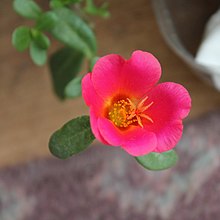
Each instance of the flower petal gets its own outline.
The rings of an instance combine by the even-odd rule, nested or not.
[[[94,88],[93,84],[91,80],[91,73],[87,73],[82,80],[82,95],[85,101],[88,106],[92,106],[94,111],[96,115],[100,115],[104,113],[103,110],[104,104],[104,100],[98,95],[94,89]]]
[[[169,82],[158,84],[155,88],[154,87],[148,95],[148,102],[153,102],[153,104],[147,111],[152,118],[154,122],[154,126],[158,126],[168,122],[169,121],[174,121],[177,119],[181,119],[185,118],[188,114],[190,110],[191,106],[191,100],[190,96],[188,92],[182,85],[175,83]]]
[[[107,99],[111,98],[115,95],[121,94],[122,95],[127,95],[131,96],[131,90],[132,92],[132,96],[140,98],[145,95],[148,90],[157,83],[160,78],[161,74],[161,68],[160,64],[156,58],[152,54],[138,50],[134,52],[129,60],[125,61],[121,56],[114,54],[108,55],[103,57],[98,60],[93,69],[92,74],[92,80],[94,87],[96,91],[103,99]]]
[[[157,146],[154,150],[154,152],[158,152],[159,153],[167,151],[173,149],[179,141],[182,135],[183,127],[181,121],[166,125],[163,129],[156,133],[157,139]]]
[[[133,156],[142,156],[147,154],[153,151],[155,148],[157,144],[157,140],[155,134],[151,132],[149,132],[141,128],[134,132],[133,134],[132,131],[129,135],[130,141],[129,138],[126,142],[125,141],[121,147],[126,151]],[[135,141],[133,138],[132,140],[132,136],[134,138],[135,136]]]
[[[161,152],[166,151],[172,149],[176,145],[180,138],[182,134],[182,130],[183,128],[182,123],[182,119],[186,117],[190,111],[191,105],[191,100],[189,94],[185,88],[179,84],[169,82],[165,83],[162,83],[157,86],[149,93],[149,97],[148,101],[154,104],[145,112],[153,121],[153,123],[149,122],[144,124],[146,129],[150,131],[155,133],[157,137],[157,152]]]
[[[161,67],[159,62],[152,54],[138,50],[138,51],[133,52],[131,57],[126,63],[124,66],[123,71],[123,88],[124,86],[127,91],[132,91],[133,95],[136,96],[141,97],[146,94],[147,91],[159,81],[161,74]]]
[[[123,85],[121,82],[121,71],[125,61],[121,56],[115,54],[111,54],[103,57],[98,60],[94,66],[92,73],[92,80],[94,87],[96,91],[102,98],[106,100],[113,97],[115,95],[113,94],[118,94],[120,89]]]
[[[114,146],[120,146],[126,151],[133,156],[141,156],[153,151],[155,148],[157,143],[156,141],[156,137],[153,132],[149,132],[144,129],[139,127],[140,126],[131,126],[126,130],[121,130],[115,126],[114,126],[112,122],[105,118],[99,118],[98,120],[98,124],[99,130],[104,139],[110,144]]]
[[[90,109],[90,122],[91,128],[93,133],[96,138],[97,139],[104,144],[109,145],[105,139],[103,138],[98,129],[98,126],[97,121],[98,123],[98,118],[95,113],[92,107]]]

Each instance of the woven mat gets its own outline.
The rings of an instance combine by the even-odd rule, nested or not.
[[[174,168],[161,172],[153,172],[145,170],[137,164],[135,160],[118,148],[99,146],[92,146],[89,150],[66,161],[61,161],[57,159],[47,159],[36,161],[20,166],[0,170],[0,220],[122,220],[193,220],[220,219],[220,112],[215,112],[190,123],[186,125],[183,137],[177,148],[180,158],[178,165]]]

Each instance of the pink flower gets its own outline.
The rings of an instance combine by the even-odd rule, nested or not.
[[[139,156],[147,154],[151,152],[162,152],[170,150],[177,144],[181,137],[183,129],[182,119],[188,115],[191,105],[191,99],[186,89],[179,84],[168,82],[156,85],[161,75],[161,66],[157,59],[150,53],[141,51],[135,51],[129,60],[125,60],[121,56],[114,54],[108,55],[103,57],[98,60],[93,69],[92,73],[88,73],[83,79],[82,84],[82,91],[85,102],[90,108],[90,121],[92,130],[96,138],[104,144],[115,146],[120,146],[131,155],[135,156]]]

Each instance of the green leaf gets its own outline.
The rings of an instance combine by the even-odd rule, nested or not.
[[[68,98],[75,98],[81,96],[82,92],[81,91],[81,83],[83,76],[84,75],[81,75],[77,77],[70,81],[65,88],[65,97]]]
[[[59,0],[51,0],[50,3],[50,8],[54,9],[58,8],[63,7],[63,5],[61,1]]]
[[[51,0],[50,3],[50,7],[54,9],[59,8],[65,6],[66,6],[77,3],[81,2],[81,0]]]
[[[84,56],[81,52],[74,50],[71,48],[66,47],[61,49],[54,54],[52,56],[49,63],[52,76],[53,86],[56,93],[61,99],[65,99],[65,88],[70,81],[80,72]]]
[[[89,116],[83,116],[76,118],[68,122],[60,129],[55,132],[51,137],[49,143],[49,148],[52,154],[57,157],[61,159],[67,159],[67,158],[84,150],[92,143],[95,138],[91,130]]]
[[[31,32],[32,40],[36,43],[39,48],[47,50],[50,45],[50,41],[48,37],[46,35],[39,31],[35,29],[32,29]]]
[[[54,10],[56,14],[58,17],[58,22],[57,22],[55,27],[51,30],[51,32],[55,38],[56,38],[68,46],[74,49],[78,50],[82,52],[89,58],[93,57],[96,52],[96,39],[90,27],[78,16],[72,11],[70,9],[66,8],[59,8],[55,10]]]
[[[43,14],[37,19],[36,26],[35,28],[39,30],[50,30],[55,26],[57,21],[58,21],[58,17],[57,16],[54,12],[50,11],[48,12],[47,12]]]
[[[40,7],[32,0],[14,0],[13,5],[15,11],[20,15],[27,18],[33,19],[37,19],[40,15],[42,11]]]
[[[62,1],[64,5],[66,5],[78,3],[82,1],[83,0],[61,0],[61,3]]]
[[[88,13],[88,14],[100,16],[106,18],[110,16],[110,14],[107,9],[108,8],[108,4],[106,2],[100,7],[96,7],[93,1],[94,0],[86,0],[86,8],[85,6],[84,11]]]
[[[49,4],[51,9],[55,9],[58,8],[63,7],[63,4],[58,0],[51,0]]]
[[[173,166],[177,163],[178,159],[178,156],[174,150],[170,150],[162,153],[157,153],[153,152],[143,156],[135,157],[138,163],[147,169],[152,170],[162,170],[167,169]]]
[[[45,64],[47,60],[47,52],[46,50],[39,47],[36,43],[32,41],[30,45],[30,55],[32,59],[35,64],[41,66]]]
[[[13,33],[12,36],[12,43],[15,48],[19,51],[23,51],[28,48],[31,40],[30,29],[28,27],[22,26],[17,28],[16,28]]]

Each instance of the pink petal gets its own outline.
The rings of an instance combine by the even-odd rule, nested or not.
[[[104,144],[109,145],[105,139],[103,138],[98,129],[98,124],[97,126],[98,118],[95,113],[95,110],[94,112],[92,106],[90,109],[90,123],[92,131],[97,140],[98,140]]]
[[[104,139],[110,144],[114,146],[120,146],[126,151],[133,156],[139,156],[144,155],[154,150],[156,146],[156,138],[154,134],[154,133],[146,131],[145,129],[141,128],[138,126],[131,126],[126,130],[121,130],[115,126],[114,126],[112,122],[105,118],[99,118],[98,123],[99,130]]]
[[[142,156],[147,154],[153,151],[155,148],[157,144],[157,140],[155,134],[151,132],[149,132],[141,128],[137,130],[139,131],[138,132],[130,133],[130,140],[125,141],[121,147],[126,151],[133,156]],[[136,140],[132,139],[132,136],[134,139],[134,136]]]
[[[121,70],[125,62],[125,60],[120,56],[115,54],[111,54],[103,57],[98,60],[95,65],[92,72],[92,81],[94,85],[94,87],[96,91],[103,99],[107,100],[118,94],[120,89],[123,85],[121,82],[121,74],[122,74]]]
[[[91,99],[90,90],[94,91],[92,92],[95,93],[91,80],[91,73],[88,73],[83,77],[82,82],[82,95],[86,104],[89,106],[91,103]]]
[[[161,75],[161,68],[160,64],[156,58],[151,54],[147,52],[139,51],[134,51],[130,59],[126,61],[120,56],[114,54],[105,56],[99,59],[95,65],[93,69],[92,76],[92,80],[94,87],[96,91],[103,99],[107,100],[115,96],[120,95],[126,95],[135,97],[140,98],[145,95],[148,90],[157,83]]]
[[[182,130],[183,128],[182,123],[182,119],[186,117],[190,111],[191,105],[191,100],[189,94],[185,88],[179,84],[167,82],[160,84],[153,89],[149,94],[149,102],[153,101],[153,105],[145,113],[153,119],[153,123],[146,123],[145,128],[152,132],[156,133],[157,139],[157,152],[164,151],[171,149],[176,145],[180,138],[182,134]]]
[[[156,58],[150,53],[138,50],[134,52],[133,52],[131,57],[126,63],[124,66],[123,71],[123,76],[124,78],[123,85],[128,91],[132,91],[133,95],[140,97],[141,97],[146,94],[147,91],[153,86],[157,83],[160,78],[161,74],[161,68],[160,64]]]
[[[150,102],[153,101],[153,104],[147,111],[152,118],[155,122],[154,125],[158,126],[168,122],[169,121],[173,121],[177,119],[181,119],[185,118],[188,114],[190,110],[191,106],[191,100],[190,96],[188,92],[182,85],[175,83],[169,82],[158,84],[155,88],[154,87],[148,95],[149,99],[146,101]]]
[[[95,111],[96,115],[102,115],[103,113],[104,102],[102,98],[98,95],[94,89],[94,87],[91,80],[91,73],[87,73],[82,80],[82,95],[85,101],[88,106],[92,106],[94,111]]]
[[[91,73],[87,73],[89,74],[85,75],[82,81],[82,94],[85,101],[88,106],[90,106],[90,122],[91,128],[93,133],[96,138],[97,139],[104,144],[108,144],[101,135],[98,129],[97,124],[98,117],[102,116],[104,113],[103,108],[104,110],[104,102],[97,94],[94,89],[91,79]]]
[[[180,121],[178,122],[174,122],[176,123],[166,125],[160,132],[156,133],[157,139],[157,146],[155,150],[154,148],[154,152],[159,152],[159,153],[167,151],[173,149],[179,141],[182,135],[183,127],[182,123]]]

